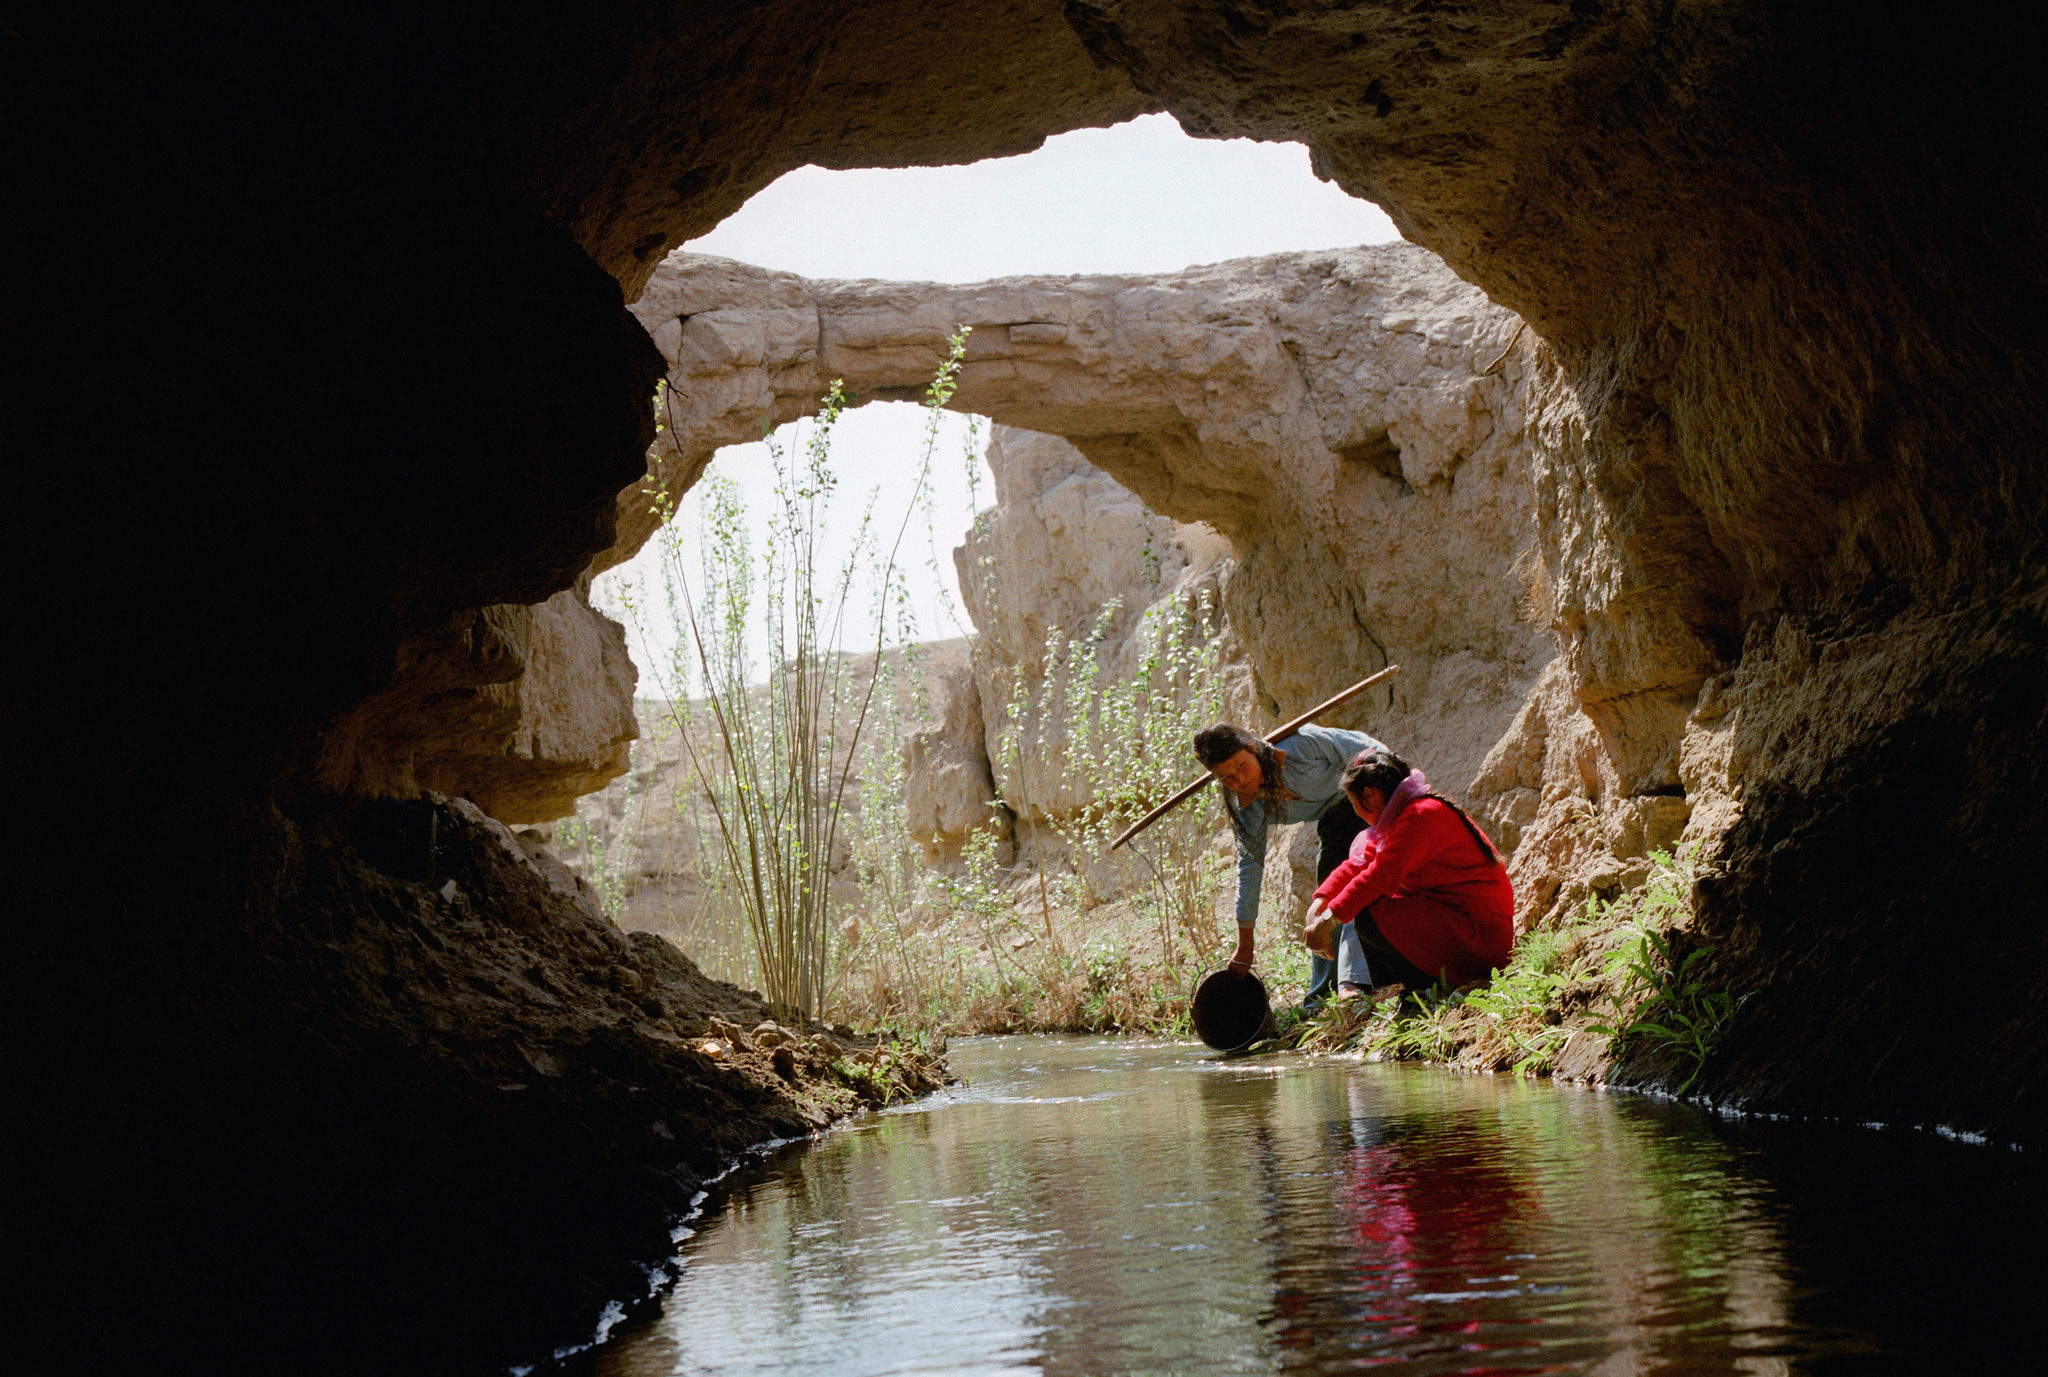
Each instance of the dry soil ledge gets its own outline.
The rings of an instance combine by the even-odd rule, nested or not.
[[[162,1218],[150,1229],[94,1211],[105,1190],[52,1190],[52,1209],[70,1216],[61,1233],[101,1259],[113,1239],[125,1274],[145,1280],[109,1304],[109,1338],[135,1355],[206,1353],[210,1371],[501,1372],[589,1338],[607,1304],[648,1294],[650,1269],[674,1255],[672,1230],[707,1184],[760,1147],[808,1135],[861,1108],[926,1092],[951,1080],[941,1063],[902,1045],[777,1018],[756,994],[709,978],[664,938],[619,930],[565,865],[461,799],[381,801],[281,827],[271,876],[284,898],[233,936],[196,949],[166,929],[133,980],[114,974],[79,1031],[122,1051],[122,1074],[77,1090],[75,1113],[55,1126],[74,1168],[120,1170],[123,1137],[149,1126]],[[52,1335],[58,1357],[78,1336]]]

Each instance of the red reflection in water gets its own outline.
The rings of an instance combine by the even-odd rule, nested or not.
[[[1455,1319],[1429,1313],[1438,1304],[1468,1308],[1488,1276],[1499,1272],[1517,1234],[1540,1217],[1540,1206],[1514,1175],[1486,1150],[1498,1145],[1431,1131],[1404,1134],[1395,1129],[1379,1140],[1354,1144],[1333,1162],[1334,1227],[1328,1243],[1346,1252],[1337,1271],[1357,1277],[1357,1284],[1334,1291],[1305,1288],[1301,1283],[1330,1275],[1326,1248],[1305,1245],[1299,1257],[1279,1260],[1270,1324],[1287,1368],[1322,1367],[1334,1356],[1331,1347],[1347,1350],[1345,1366],[1374,1367],[1434,1357],[1436,1370],[1475,1374],[1524,1374],[1563,1370],[1565,1364],[1526,1365],[1526,1351],[1540,1346],[1534,1337],[1505,1339],[1499,1328],[1541,1323],[1534,1318],[1504,1314]],[[1460,1364],[1452,1355],[1499,1354]],[[1503,1363],[1512,1350],[1525,1361]]]

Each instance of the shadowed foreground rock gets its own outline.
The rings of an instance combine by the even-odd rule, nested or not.
[[[671,1226],[709,1179],[759,1144],[805,1135],[877,1099],[923,1093],[946,1080],[944,1069],[901,1047],[776,1021],[757,996],[711,979],[661,937],[620,932],[568,867],[464,801],[371,802],[316,829],[280,837],[266,899],[234,941],[163,932],[104,969],[91,1019],[81,1031],[114,1076],[70,1088],[65,1119],[40,1125],[88,1178],[121,1171],[134,1134],[152,1143],[144,1180],[173,1211],[140,1230],[93,1193],[41,1203],[65,1214],[67,1247],[112,1258],[137,1285],[109,1301],[108,1334],[137,1357],[205,1352],[209,1371],[272,1371],[286,1353],[294,1370],[490,1372],[588,1337],[606,1303],[645,1297],[649,1266],[671,1255]],[[39,1335],[62,1353],[67,1334]]]
[[[643,471],[660,356],[623,309],[664,256],[789,166],[939,162],[1023,151],[1049,133],[1167,108],[1195,133],[1288,139],[1527,327],[1522,364],[1543,379],[1531,487],[1542,610],[1564,668],[1551,688],[1592,722],[1593,771],[1629,800],[1678,794],[1720,834],[1702,913],[1714,980],[1751,995],[1701,1085],[1757,1107],[1960,1127],[2038,1143],[2048,1126],[2048,933],[2037,871],[2048,820],[2048,366],[2043,83],[2011,6],[1709,0],[1674,8],[1595,3],[1216,5],[1203,0],[894,0],[749,7],[638,0],[585,7],[180,6],[109,16],[93,6],[20,6],[5,30],[19,248],[7,258],[16,352],[8,410],[26,567],[50,584],[27,608],[18,777],[44,789],[25,838],[34,891],[16,909],[14,1049],[28,1083],[7,1144],[36,1209],[17,1249],[64,1304],[27,1307],[80,1367],[108,1347],[187,1371],[225,1366],[196,1336],[291,1323],[336,1275],[372,1285],[376,1257],[447,1262],[451,1286],[502,1276],[511,1254],[587,1248],[574,1184],[630,1192],[611,1119],[565,1106],[508,1135],[474,1069],[457,1085],[423,1068],[413,967],[364,956],[365,984],[321,964],[388,926],[365,890],[322,919],[293,911],[337,802],[316,771],[326,732],[392,681],[407,644],[481,607],[546,603],[616,542],[616,499]],[[500,1260],[389,1204],[418,1159],[519,1187],[463,1218],[531,1217]],[[329,1248],[352,1162],[383,1249]],[[270,1370],[319,1366],[358,1332],[336,1325]],[[123,1330],[112,1260],[148,1318],[187,1327]],[[449,971],[491,965],[488,942],[449,936]],[[433,1367],[432,1340],[377,1364]]]
[[[638,725],[632,708],[638,673],[627,653],[623,626],[590,608],[587,578],[536,606],[509,604],[467,610],[401,644],[390,684],[343,716],[325,734],[315,772],[323,787],[343,797],[409,797],[426,788],[466,796],[505,823],[550,821],[572,809],[576,798],[599,789],[625,770]]]

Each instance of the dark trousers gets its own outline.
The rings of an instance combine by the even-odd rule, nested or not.
[[[1367,826],[1342,797],[1317,819],[1318,848],[1316,877],[1319,885],[1347,858],[1351,842]],[[1305,1005],[1318,1005],[1331,994],[1338,978],[1337,961],[1311,953],[1311,980],[1303,1001]]]
[[[1428,974],[1396,949],[1380,932],[1369,909],[1357,915],[1353,925],[1365,952],[1375,987],[1398,983],[1417,990],[1426,989],[1440,983],[1439,977]]]
[[[1400,983],[1414,989],[1428,988],[1437,981],[1402,954],[1380,933],[1369,910],[1358,915],[1353,926],[1364,949],[1374,986]],[[1347,858],[1352,841],[1367,826],[1347,802],[1343,800],[1317,819],[1318,844],[1317,879],[1319,885]],[[1328,996],[1337,979],[1337,962],[1312,954],[1310,986],[1303,999],[1306,1004],[1316,1004]]]

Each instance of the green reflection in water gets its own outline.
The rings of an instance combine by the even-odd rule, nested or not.
[[[1293,1059],[1220,1063],[1187,1046],[1102,1039],[1001,1038],[955,1044],[968,1088],[871,1119],[754,1171],[683,1251],[681,1278],[655,1318],[625,1326],[574,1370],[595,1373],[1322,1372],[1391,1364],[1409,1372],[1912,1370],[1928,1328],[1897,1307],[1860,1305],[1867,1277],[1918,1268],[1929,1308],[1979,1320],[1949,1327],[1933,1350],[1949,1358],[2004,1305],[1999,1282],[2026,1276],[2012,1194],[2037,1187],[2040,1173],[2015,1155],[1851,1130],[1725,1124],[1693,1110],[1503,1078],[1465,1078],[1426,1069]],[[1909,1232],[1852,1254],[1826,1245],[1837,1223],[1898,1194],[1899,1172],[1918,1173],[1916,1204],[1976,1243],[1964,1272]],[[1809,1169],[1818,1149],[1832,1164],[1821,1177]]]

